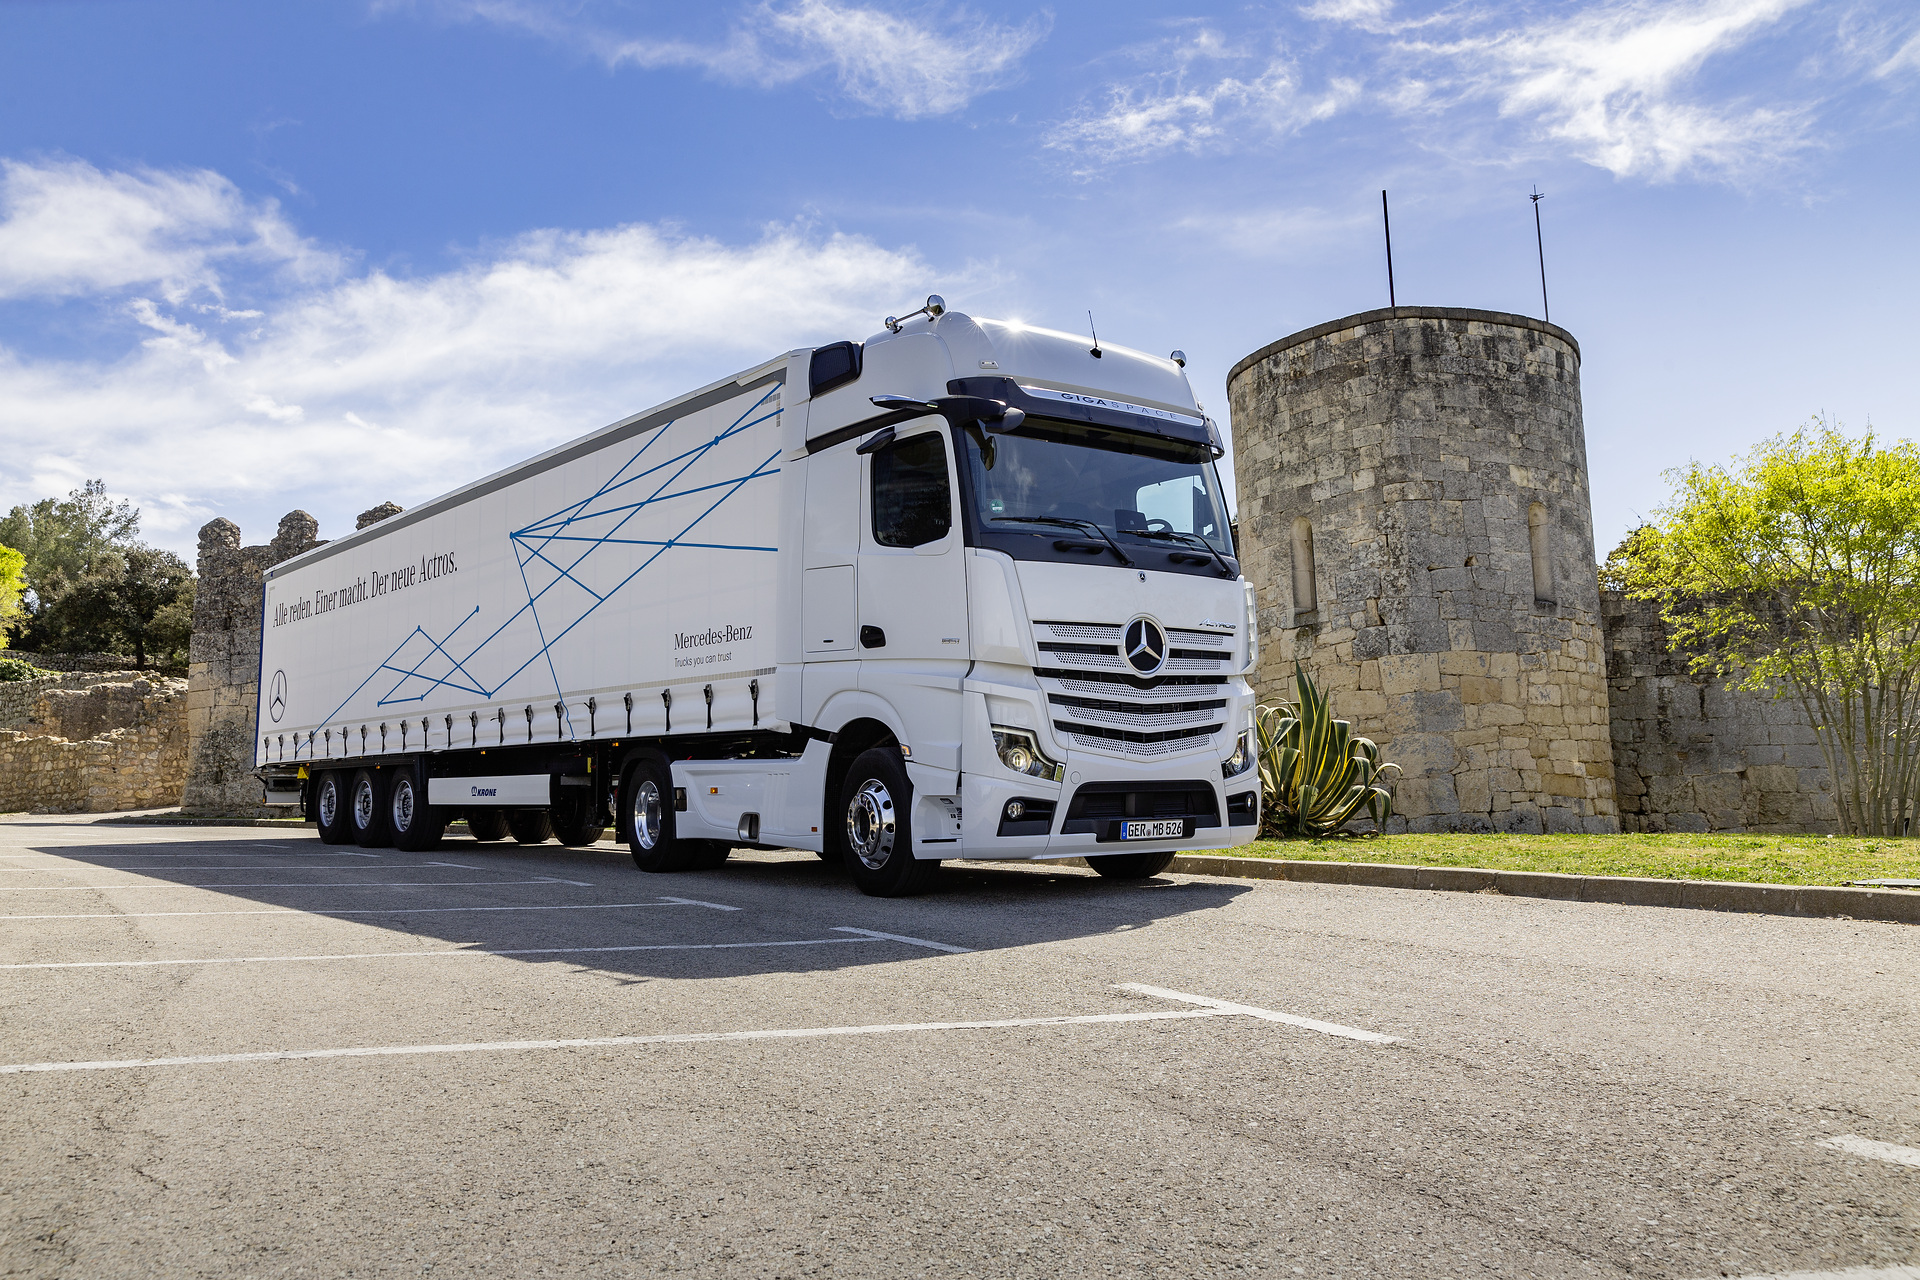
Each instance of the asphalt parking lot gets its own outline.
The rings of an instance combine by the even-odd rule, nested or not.
[[[909,901],[866,898],[810,854],[740,854],[721,871],[647,877],[610,842],[588,850],[450,840],[430,854],[331,847],[281,830],[127,827],[39,817],[0,823],[0,1098],[0,1276],[534,1276],[1752,1276],[1871,1267],[1893,1277],[1920,1259],[1920,931],[1910,926],[1179,876],[1128,886],[1069,869],[949,867],[937,893]]]

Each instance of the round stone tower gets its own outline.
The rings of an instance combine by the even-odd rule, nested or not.
[[[1287,699],[1296,660],[1331,694],[1335,711],[1403,767],[1393,827],[1400,830],[1618,831],[1576,343],[1561,327],[1518,315],[1452,308],[1400,307],[1356,314],[1295,333],[1241,360],[1229,374],[1243,563],[1259,594],[1261,701]]]

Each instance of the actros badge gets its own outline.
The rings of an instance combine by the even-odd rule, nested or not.
[[[1164,664],[1168,649],[1168,641],[1165,631],[1155,620],[1143,616],[1135,619],[1128,624],[1123,634],[1123,654],[1129,665],[1140,675],[1149,676],[1157,673]]]
[[[280,722],[285,713],[288,683],[284,670],[275,670],[270,687],[269,712],[271,720],[275,723]]]

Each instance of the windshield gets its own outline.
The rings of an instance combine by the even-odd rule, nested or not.
[[[1103,536],[1137,552],[1193,550],[1211,566],[1213,553],[1231,557],[1233,550],[1217,474],[1207,451],[1179,442],[1077,424],[1030,418],[1017,434],[990,435],[973,426],[957,433],[975,529],[985,542],[1014,551],[995,535],[1017,535],[1020,541],[1080,536],[1100,540]],[[1059,522],[1072,522],[1084,530],[1079,536]]]

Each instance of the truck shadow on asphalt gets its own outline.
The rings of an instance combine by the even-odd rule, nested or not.
[[[919,898],[879,899],[860,894],[843,870],[803,851],[740,850],[717,870],[648,875],[634,868],[623,847],[480,843],[453,835],[429,853],[341,850],[296,836],[274,840],[278,855],[234,841],[70,845],[36,841],[31,852],[219,896],[219,902],[128,884],[82,905],[76,893],[7,894],[0,898],[12,914],[210,912],[159,930],[160,919],[128,921],[148,937],[165,936],[164,953],[178,956],[357,954],[460,948],[503,954],[505,959],[629,978],[720,978],[833,971],[935,958],[949,952],[850,933],[861,929],[980,953],[1141,929],[1155,922],[1227,905],[1252,886],[1158,878],[1135,882],[1109,880],[1077,868],[967,862],[944,867],[932,890]],[[359,928],[315,930],[309,943],[262,910],[298,913]]]

